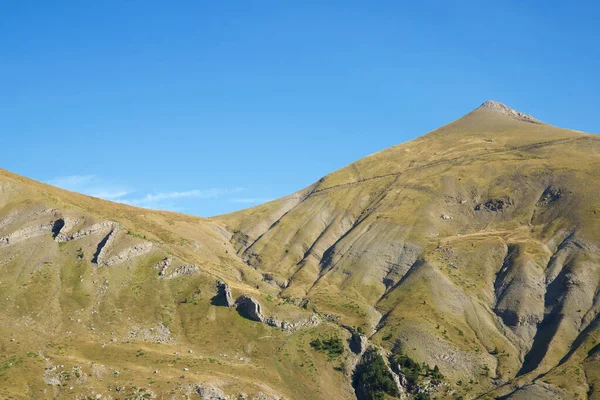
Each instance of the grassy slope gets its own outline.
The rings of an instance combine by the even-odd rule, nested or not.
[[[266,314],[288,319],[305,317],[309,313],[282,300],[310,299],[310,309],[340,316],[340,323],[364,328],[372,342],[390,351],[399,344],[413,359],[440,367],[455,395],[545,396],[553,390],[564,398],[584,397],[599,376],[595,346],[598,276],[597,259],[599,195],[593,190],[597,185],[599,143],[595,136],[541,124],[521,122],[492,110],[480,109],[419,139],[373,154],[327,176],[304,190],[267,204],[209,220],[174,213],[144,210],[64,191],[0,170],[0,219],[17,214],[17,218],[0,227],[0,236],[49,220],[50,216],[31,218],[33,212],[54,207],[61,216],[79,219],[78,228],[110,219],[124,227],[110,255],[138,242],[151,241],[156,245],[149,254],[106,268],[98,268],[90,261],[101,237],[96,235],[68,243],[56,243],[49,233],[0,249],[0,298],[6,299],[0,312],[0,397],[69,398],[100,393],[120,398],[144,387],[161,397],[185,398],[192,383],[210,383],[228,393],[277,392],[287,398],[353,398],[349,377],[333,368],[353,362],[348,352],[334,361],[309,348],[311,338],[333,335],[349,337],[337,324],[326,323],[288,336],[279,330],[241,318],[234,310],[210,305],[216,278],[226,279],[235,294],[248,293],[261,300]],[[169,254],[178,264],[196,264],[202,269],[198,275],[168,280],[159,279],[153,265]],[[507,205],[502,211],[475,210],[489,199],[503,199]],[[546,203],[540,198],[548,187],[561,189],[560,198]],[[262,279],[266,273],[290,285],[283,289]],[[47,384],[42,377],[60,374],[61,386]],[[163,326],[170,330],[167,343],[157,343]],[[116,386],[124,386],[126,391],[115,395]]]
[[[116,221],[124,228],[113,245],[115,252],[137,242],[152,241],[156,248],[148,254],[108,267],[99,268],[90,261],[103,234],[96,234],[68,243],[57,243],[47,234],[0,248],[0,297],[3,301],[0,311],[0,398],[84,398],[101,394],[106,398],[125,398],[141,388],[161,398],[186,398],[194,384],[210,384],[232,395],[242,392],[252,395],[259,392],[271,395],[277,393],[287,398],[348,398],[352,392],[346,376],[332,368],[342,360],[329,360],[309,348],[310,339],[330,333],[344,334],[338,327],[327,324],[288,335],[278,329],[244,319],[233,309],[211,305],[217,278],[226,279],[235,294],[251,294],[264,304],[265,313],[292,320],[308,315],[306,311],[278,300],[274,286],[262,281],[262,276],[235,257],[227,232],[214,223],[200,218],[173,213],[145,210],[104,201],[51,187],[1,170],[0,175],[0,237],[25,227],[38,225],[60,216],[80,220],[75,230],[107,220]],[[200,274],[168,280],[159,279],[154,265],[168,254],[180,263],[193,263],[201,268]],[[61,385],[48,384],[59,376]],[[56,209],[49,216],[38,211]],[[163,335],[164,326],[170,333]],[[116,393],[117,386],[125,388]]]
[[[596,136],[546,125],[523,122],[492,110],[479,109],[457,121],[410,142],[375,153],[325,177],[309,189],[309,196],[280,216],[274,202],[217,218],[245,241],[232,240],[242,258],[261,269],[291,280],[291,285],[280,294],[293,298],[309,298],[320,310],[340,315],[343,322],[373,330],[373,341],[381,340],[389,350],[399,341],[418,360],[439,365],[445,375],[470,384],[455,388],[466,393],[485,392],[506,383],[521,370],[524,382],[555,367],[566,356],[577,354],[579,346],[588,347],[581,332],[595,319],[596,246],[598,242],[600,197],[597,192],[600,142]],[[475,207],[489,199],[510,198],[511,205],[501,211],[475,211]],[[561,199],[550,204],[540,204],[540,197],[549,186],[562,189]],[[519,256],[512,260],[504,281],[496,279],[510,249],[518,248]],[[573,240],[588,247],[560,249],[559,242],[574,231]],[[572,394],[586,392],[586,384],[571,383]],[[270,217],[269,227],[256,232],[257,221]],[[579,281],[591,280],[589,287],[579,288]],[[546,329],[536,330],[541,322]],[[511,315],[519,321],[511,324]]]

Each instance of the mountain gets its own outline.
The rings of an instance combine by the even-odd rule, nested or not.
[[[544,399],[599,398],[600,352],[597,342],[600,305],[600,192],[600,138],[595,135],[554,127],[498,102],[488,101],[462,118],[414,140],[365,157],[284,198],[241,211],[207,219],[128,206],[69,192],[0,170],[0,372],[0,398],[129,398],[278,399],[463,398]]]

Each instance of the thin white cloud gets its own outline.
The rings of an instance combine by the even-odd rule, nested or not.
[[[242,190],[241,188],[231,189],[224,189],[213,188],[209,189],[203,190],[194,189],[196,190],[182,191],[164,192],[153,194],[151,193],[147,194],[143,197],[135,199],[122,199],[124,203],[142,207],[155,208],[168,201],[193,198],[202,199],[212,199],[238,193]]]
[[[271,200],[270,198],[233,198],[229,200],[231,203],[246,204],[252,204],[263,203],[267,202]]]
[[[111,200],[117,200],[133,192],[122,185],[118,185],[107,183],[94,175],[73,175],[71,176],[56,177],[46,182],[50,184],[64,189],[81,193],[91,196]]]
[[[123,197],[133,192],[122,190],[120,190],[106,191],[108,190],[97,190],[99,191],[94,190],[87,193],[90,196],[101,198],[103,199],[117,201]]]
[[[65,189],[108,200],[140,207],[152,209],[166,209],[174,211],[184,211],[180,202],[191,199],[216,199],[231,196],[238,194],[244,190],[243,188],[224,189],[220,188],[213,188],[201,190],[197,189],[189,190],[140,194],[138,197],[134,195],[135,191],[121,185],[108,182],[94,175],[73,175],[69,176],[56,177],[46,182],[50,184]],[[231,202],[238,203],[251,203],[255,201],[260,202],[260,199],[232,199]]]
[[[57,177],[52,179],[47,182],[48,184],[69,190],[69,189],[73,188],[90,183],[94,179],[94,175],[74,175],[70,176]]]

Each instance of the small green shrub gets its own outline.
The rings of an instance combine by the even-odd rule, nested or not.
[[[344,346],[342,341],[338,336],[333,336],[329,338],[322,340],[318,338],[310,342],[310,344],[315,350],[328,353],[329,357],[332,358],[338,357],[344,353]]]
[[[407,355],[398,350],[398,352],[391,356],[391,363],[397,372],[405,377],[409,386],[414,391],[418,386],[422,376],[430,377],[433,383],[436,384],[442,381],[444,377],[441,373],[438,366],[436,364],[432,369],[427,363],[420,364],[418,363]]]
[[[399,396],[398,390],[392,376],[387,367],[384,360],[380,354],[375,351],[371,350],[364,356],[364,362],[357,367],[355,378],[355,383],[366,396],[370,400],[381,400],[385,399],[385,394],[392,396]]]

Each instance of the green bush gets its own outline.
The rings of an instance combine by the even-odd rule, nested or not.
[[[338,357],[344,353],[344,346],[342,341],[339,337],[333,336],[328,339],[322,340],[318,338],[310,342],[310,344],[315,350],[324,352],[328,353],[330,358]]]
[[[393,396],[399,395],[396,385],[391,374],[388,369],[382,356],[375,351],[370,350],[366,355],[363,362],[357,368],[355,376],[355,383],[366,396],[370,400],[383,400],[386,394]]]
[[[409,386],[414,387],[418,385],[421,375],[427,376],[431,377],[432,381],[437,382],[441,381],[445,378],[441,373],[438,366],[436,364],[432,369],[428,364],[424,363],[422,365],[418,363],[405,354],[400,351],[392,356],[392,365],[398,369],[397,372],[405,377]]]
[[[429,374],[432,378],[432,379],[440,381],[444,379],[444,377],[441,373],[438,366],[436,365],[435,365],[433,370],[430,370]]]

